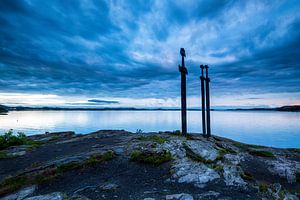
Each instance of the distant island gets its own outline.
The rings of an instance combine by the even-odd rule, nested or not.
[[[8,111],[7,107],[2,105],[0,105],[0,116],[2,114],[6,114]]]
[[[95,108],[90,108],[66,107],[34,107],[20,106],[12,107],[1,105],[0,106],[0,112],[1,114],[6,113],[9,111],[21,111],[42,110],[73,111],[110,111],[108,110],[115,111],[160,111],[158,110],[167,111],[178,111],[181,109],[179,108],[146,108],[124,107],[119,107],[111,108],[113,107]],[[299,112],[300,110],[300,105],[294,105],[290,106],[286,106],[271,108],[249,108],[221,109],[211,109],[211,111],[276,111],[295,112]],[[188,108],[189,111],[201,111],[201,109],[199,108]]]
[[[295,112],[299,112],[300,110],[300,105],[294,105],[292,106],[285,106],[273,108],[255,108],[243,109],[239,108],[235,109],[229,109],[227,110],[243,111],[282,111]]]

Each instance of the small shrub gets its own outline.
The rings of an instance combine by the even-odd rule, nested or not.
[[[18,133],[18,135],[14,135],[13,132],[13,130],[12,129],[0,136],[0,150],[5,149],[11,146],[23,145],[26,141],[26,136],[22,133]]]
[[[0,136],[0,150],[1,150],[5,149],[11,146],[28,145],[32,146],[31,147],[31,148],[35,148],[44,143],[41,142],[28,139],[24,133],[20,132],[16,133],[18,134],[16,135],[15,136],[12,129]]]
[[[252,150],[247,151],[250,152],[248,153],[255,156],[266,157],[274,157],[274,154],[272,152],[266,151],[262,151]]]
[[[259,185],[259,191],[263,193],[266,193],[268,191],[269,185],[267,183],[263,182],[262,181]]]
[[[164,151],[159,153],[149,152],[133,151],[131,154],[131,158],[129,158],[133,161],[135,161],[148,164],[159,165],[166,162],[170,161],[173,159],[171,153],[167,151]]]

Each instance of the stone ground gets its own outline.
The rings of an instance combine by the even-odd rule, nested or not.
[[[7,158],[0,159],[0,199],[8,200],[13,199],[41,200],[48,199],[165,199],[299,199],[300,191],[300,149],[278,149],[239,143],[225,138],[215,137],[208,139],[198,134],[190,134],[186,139],[175,132],[167,132],[138,134],[122,131],[101,130],[87,135],[77,135],[72,132],[52,133],[42,135],[30,136],[29,139],[43,143],[37,146],[24,146],[12,147],[1,152],[7,154]],[[168,153],[172,156],[172,160],[159,163],[154,163],[131,159],[133,152],[143,153],[145,159]],[[89,165],[89,159],[97,157],[102,159],[108,153],[113,153],[111,158]],[[26,177],[29,181],[22,181]]]

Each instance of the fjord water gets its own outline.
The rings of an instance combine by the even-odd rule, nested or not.
[[[14,133],[20,131],[28,135],[45,133],[46,132],[67,131],[71,130],[77,133],[87,133],[102,129],[122,129],[135,132],[139,129],[144,132],[161,131],[171,131],[180,129],[180,111],[13,111],[6,115],[0,115],[0,134],[10,129],[14,129]],[[287,147],[300,148],[300,112],[253,111],[211,111],[212,123],[212,133],[216,135],[233,139],[241,142],[276,147]],[[201,133],[201,111],[188,111],[188,132]]]

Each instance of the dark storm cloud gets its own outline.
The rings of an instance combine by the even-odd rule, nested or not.
[[[179,95],[179,73],[177,67],[180,61],[178,50],[181,46],[187,49],[187,64],[189,68],[188,83],[190,95],[199,95],[199,64],[204,63],[211,65],[213,95],[226,94],[234,92],[242,92],[261,93],[300,92],[300,76],[299,41],[300,17],[298,13],[300,6],[299,1],[221,1],[217,0],[209,1],[97,1],[90,0],[74,1],[1,0],[0,5],[0,75],[0,92],[50,93],[61,95],[82,95],[124,97],[175,97]]]

